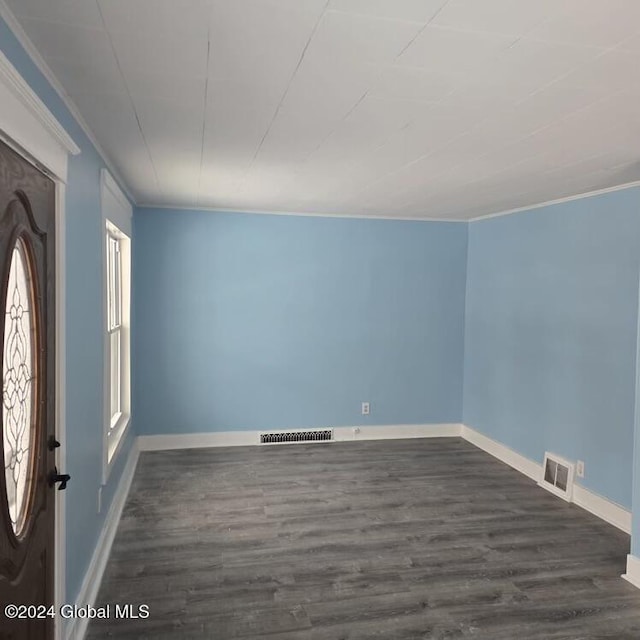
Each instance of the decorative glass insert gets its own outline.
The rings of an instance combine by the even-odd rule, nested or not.
[[[19,535],[23,527],[30,490],[31,461],[34,384],[35,324],[34,319],[32,281],[27,250],[23,240],[19,239],[13,249],[10,267],[4,321],[3,370],[3,439],[6,485],[10,518],[15,534]]]

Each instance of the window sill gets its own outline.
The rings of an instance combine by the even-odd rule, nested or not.
[[[124,440],[125,433],[130,423],[131,416],[126,413],[121,413],[115,423],[107,437],[106,447],[107,453],[105,476],[104,481],[107,481],[111,469],[121,448],[121,446]]]

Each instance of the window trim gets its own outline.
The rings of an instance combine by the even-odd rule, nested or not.
[[[132,208],[129,202],[106,169],[102,169],[101,178],[101,192],[103,227],[102,254],[103,274],[103,338],[104,342],[103,355],[103,421],[102,486],[106,485],[112,469],[118,460],[131,420],[131,247],[131,226]],[[120,242],[121,272],[121,286],[119,294],[120,320],[118,327],[122,342],[120,363],[122,387],[119,414],[111,416],[111,337],[114,324],[109,303],[109,247],[108,242],[110,237],[117,238]]]
[[[122,352],[129,347],[127,336],[126,318],[123,309],[125,304],[123,298],[124,280],[129,270],[122,263],[125,252],[122,245],[126,241],[122,232],[109,221],[106,221],[106,254],[107,300],[106,311],[109,375],[108,382],[109,387],[108,420],[106,425],[107,433],[107,464],[113,457],[114,453],[112,449],[117,446],[121,438],[122,419],[128,417],[126,402],[125,376],[126,358]],[[113,371],[114,355],[113,338],[117,334],[117,362],[118,372],[116,380]],[[116,410],[114,412],[114,393],[117,394]],[[117,389],[113,389],[116,382]],[[116,444],[112,447],[114,440]]]

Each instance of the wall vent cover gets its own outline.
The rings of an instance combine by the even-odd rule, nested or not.
[[[539,485],[568,501],[571,501],[572,497],[574,478],[574,464],[552,453],[546,452],[544,458],[543,471],[543,475]]]
[[[260,433],[260,444],[276,444],[285,443],[308,442],[329,441],[333,440],[333,429],[323,429],[319,430],[293,431],[271,432]]]

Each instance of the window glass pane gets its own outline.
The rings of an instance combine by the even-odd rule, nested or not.
[[[114,239],[113,249],[114,253],[114,326],[120,326],[122,321],[121,314],[121,296],[122,284],[121,280],[122,274],[121,269],[120,240]]]
[[[36,350],[36,338],[34,318],[32,280],[27,250],[22,240],[18,240],[13,250],[9,273],[4,322],[2,409],[3,422],[2,426],[6,488],[10,519],[15,534],[19,535],[25,521],[31,477],[30,472],[32,457],[33,404],[36,381],[36,371],[34,357]]]
[[[106,267],[107,277],[107,327],[109,331],[113,326],[113,314],[112,310],[113,306],[113,282],[112,267],[111,236],[107,234],[106,247],[106,253],[107,263]]]
[[[120,329],[115,329],[110,335],[110,371],[111,369],[110,382],[111,391],[110,398],[110,416],[113,417],[121,412],[121,390],[120,386],[121,374],[121,333]]]
[[[111,235],[108,235],[107,242],[107,314],[108,330],[121,325],[121,294],[122,286],[121,279],[122,275],[121,264],[120,244],[118,239]]]
[[[114,312],[113,308],[114,294],[114,280],[113,273],[114,269],[113,260],[113,239],[109,235],[107,248],[108,252],[108,296],[109,324],[109,328],[113,328],[114,324]]]

